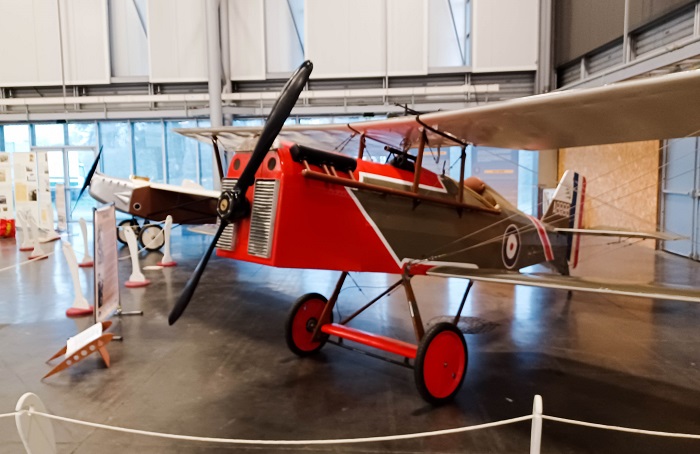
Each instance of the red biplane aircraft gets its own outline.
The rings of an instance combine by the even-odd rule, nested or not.
[[[542,220],[521,213],[491,187],[476,178],[464,180],[465,148],[469,144],[522,149],[544,149],[697,135],[700,118],[695,102],[700,100],[700,72],[689,72],[587,90],[555,93],[462,110],[343,125],[282,127],[309,77],[313,65],[306,61],[285,85],[263,128],[184,129],[177,132],[203,141],[235,151],[218,200],[205,193],[187,202],[198,207],[215,206],[221,225],[168,318],[172,325],[186,309],[215,246],[219,256],[277,267],[326,269],[342,272],[330,298],[314,293],[301,296],[292,307],[284,331],[289,348],[300,357],[317,352],[329,338],[346,339],[397,355],[413,367],[418,390],[425,400],[438,405],[453,398],[460,388],[467,370],[467,345],[456,324],[473,281],[487,281],[655,298],[700,302],[700,290],[656,285],[600,284],[568,276],[570,267],[576,266],[581,233],[608,235],[610,231],[587,231],[581,224],[586,184],[583,176],[571,171],[564,175]],[[416,274],[470,279],[453,323],[438,323],[426,332],[410,281]],[[357,330],[348,324],[359,314],[398,286],[405,287],[416,339],[408,342]],[[333,308],[350,271],[384,272],[400,276],[394,285],[353,314],[338,323],[333,321]],[[168,187],[148,185],[132,191],[127,210],[147,218],[157,218],[178,191]],[[421,167],[426,146],[461,146],[462,177],[457,181]],[[384,165],[363,159],[366,150],[380,144],[395,155]],[[555,274],[520,274],[519,269],[538,263],[549,265]],[[627,237],[668,238],[651,233],[611,232]],[[356,157],[346,154],[355,146]],[[333,152],[344,146],[344,154]]]

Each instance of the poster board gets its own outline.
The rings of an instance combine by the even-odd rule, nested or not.
[[[14,219],[14,206],[12,188],[12,162],[10,153],[0,152],[0,219]]]
[[[107,320],[119,307],[119,287],[116,224],[116,217],[114,205],[110,204],[99,208],[95,208],[93,212],[94,240],[94,283],[95,295],[94,304],[95,322],[98,323]]]
[[[36,152],[22,152],[24,153],[15,152],[13,155],[14,179],[14,188],[16,208],[17,212],[28,212],[33,214],[37,220],[38,206],[38,186],[37,177]]]

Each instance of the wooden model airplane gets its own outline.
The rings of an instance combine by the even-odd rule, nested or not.
[[[583,176],[570,171],[562,177],[551,205],[541,220],[520,212],[486,184],[475,178],[464,181],[465,149],[468,144],[532,150],[699,135],[700,129],[700,72],[695,71],[580,91],[559,92],[461,110],[342,125],[282,127],[312,71],[312,64],[306,61],[286,83],[263,128],[184,129],[177,132],[203,141],[235,151],[219,197],[200,192],[197,207],[216,207],[220,226],[168,319],[171,325],[184,313],[215,246],[219,256],[279,267],[337,270],[342,273],[330,298],[314,293],[303,295],[293,304],[286,325],[286,339],[290,349],[301,357],[317,352],[330,337],[357,342],[403,357],[403,363],[413,366],[418,391],[425,400],[437,405],[453,398],[462,384],[467,369],[467,345],[456,324],[473,281],[486,281],[653,298],[700,302],[700,290],[666,286],[591,282],[569,276],[569,269],[576,266],[581,233],[608,235],[610,231],[586,231],[581,224],[586,182]],[[416,274],[463,278],[470,281],[453,323],[439,323],[425,330],[410,281]],[[409,343],[349,327],[351,320],[399,285],[405,288],[416,338]],[[367,305],[340,322],[333,323],[333,308],[350,271],[384,272],[399,275],[397,282]],[[462,176],[458,182],[422,168],[425,146],[462,146]],[[158,185],[133,190],[128,203],[149,218],[162,211],[176,194]],[[363,159],[366,150],[379,144],[395,154],[391,162],[380,164]],[[541,262],[557,272],[546,275],[520,274],[518,270]],[[654,234],[619,232],[621,236],[668,238]],[[356,157],[332,152],[340,148],[356,150]]]
[[[171,215],[175,224],[207,224],[216,222],[216,201],[220,193],[216,191],[210,191],[195,183],[186,181],[181,186],[149,182],[149,178],[136,176],[126,179],[108,176],[96,170],[103,150],[101,149],[94,161],[76,200],[76,206],[84,191],[89,187],[89,194],[96,200],[103,203],[114,203],[116,210],[134,216],[118,223],[117,238],[122,244],[128,244],[122,226],[131,226],[142,247],[150,251],[160,250],[165,240],[161,233],[163,229],[159,224],[152,224],[147,221],[164,221],[167,216]],[[147,206],[131,203],[132,195],[148,191]],[[137,220],[138,216],[147,220],[141,226]]]

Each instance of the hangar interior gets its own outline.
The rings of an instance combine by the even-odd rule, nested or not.
[[[681,0],[35,0],[0,0],[0,159],[0,214],[0,220],[13,219],[22,205],[10,161],[34,152],[45,157],[47,211],[36,210],[52,227],[63,216],[67,222],[59,241],[44,244],[48,260],[29,260],[18,237],[0,239],[0,340],[0,413],[11,412],[22,393],[35,392],[54,414],[103,424],[164,433],[233,439],[312,440],[398,435],[476,425],[531,414],[535,394],[543,396],[546,414],[581,421],[674,433],[700,434],[700,340],[697,303],[477,281],[463,302],[467,280],[418,276],[413,288],[428,327],[462,312],[458,324],[469,350],[466,377],[453,402],[434,407],[419,397],[411,370],[329,345],[315,356],[299,359],[285,344],[285,319],[295,300],[308,291],[331,297],[340,273],[327,270],[280,268],[213,257],[181,322],[169,328],[167,317],[212,239],[183,225],[172,228],[172,255],[178,266],[145,272],[152,285],[142,288],[123,288],[133,271],[128,246],[119,245],[118,292],[124,312],[143,311],[143,316],[113,315],[113,331],[124,340],[109,344],[110,368],[96,354],[52,377],[41,379],[51,368],[43,363],[70,337],[94,324],[93,317],[66,318],[75,291],[61,245],[70,242],[81,255],[80,218],[87,220],[87,242],[94,242],[93,209],[101,204],[86,193],[79,198],[96,158],[99,173],[125,179],[137,175],[163,185],[193,184],[210,191],[222,191],[213,146],[178,134],[174,128],[262,127],[287,80],[305,59],[315,66],[285,126],[310,127],[392,119],[408,115],[493,106],[534,95],[591,89],[697,69],[700,59],[700,1]],[[426,146],[422,167],[458,181],[477,176],[523,213],[542,218],[544,200],[569,168],[586,176],[588,183],[582,221],[583,227],[670,232],[681,240],[583,238],[577,275],[643,284],[665,282],[693,288],[700,287],[700,156],[696,130],[685,137],[664,137],[636,142],[542,149],[496,148],[488,145]],[[152,438],[53,421],[57,452],[200,452],[280,450],[295,452],[523,452],[530,442],[530,422],[456,435],[350,445],[242,446]],[[542,452],[696,452],[699,440],[631,435],[546,421],[542,441]],[[411,339],[414,331],[403,291],[395,291],[357,320],[358,328],[399,339]],[[361,308],[399,277],[388,273],[350,273],[335,309],[339,318]],[[0,420],[0,452],[22,452],[26,447],[11,419]],[[79,269],[80,287],[91,303],[97,292],[91,268]],[[157,265],[164,253],[141,251],[137,259],[142,267]],[[312,251],[319,233],[301,231],[297,240]],[[363,157],[377,165],[389,161],[386,154]],[[233,150],[223,152],[224,170],[235,161]],[[117,222],[129,220],[133,214],[117,212]],[[327,213],[318,212],[316,223],[325,224]],[[57,209],[57,190],[66,201]],[[339,150],[354,157],[358,150]]]

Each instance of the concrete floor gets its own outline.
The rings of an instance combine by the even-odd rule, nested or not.
[[[143,309],[144,316],[115,318],[114,332],[124,335],[124,342],[109,345],[113,366],[107,370],[99,358],[92,357],[47,380],[40,379],[52,367],[44,363],[69,337],[92,323],[87,319],[67,319],[64,314],[74,296],[59,242],[51,245],[57,253],[49,259],[0,272],[0,413],[12,411],[19,396],[28,391],[38,394],[54,414],[131,428],[197,436],[258,439],[313,439],[380,436],[452,428],[531,414],[533,395],[542,394],[546,415],[654,430],[700,434],[700,305],[578,293],[567,299],[568,292],[476,283],[464,311],[470,358],[466,381],[454,404],[434,409],[418,397],[410,370],[329,345],[316,357],[300,360],[287,349],[283,336],[284,319],[294,299],[306,292],[331,294],[338,272],[277,269],[213,258],[186,313],[174,327],[167,326],[167,315],[210,238],[177,230],[172,241],[176,268],[145,272],[154,283],[145,289],[121,289],[123,310]],[[85,428],[58,422],[54,424],[60,453],[296,452],[497,453],[529,451],[530,422],[463,434],[424,439],[355,445],[283,447],[222,445],[180,442]],[[640,247],[593,246],[584,250],[584,272],[649,280],[667,280],[699,286],[699,263]],[[544,422],[543,453],[700,452],[700,442],[618,433]],[[352,323],[358,327],[411,341],[413,335],[402,289]],[[416,277],[415,288],[425,321],[433,321],[456,310],[466,281]],[[392,276],[355,274],[353,279],[366,288],[361,292],[350,282],[341,294],[340,311],[348,314],[396,279]],[[0,420],[0,453],[24,452],[11,418]],[[0,270],[26,259],[13,240],[0,240]],[[92,270],[80,270],[86,295],[92,300]],[[124,282],[130,274],[130,261],[121,261],[119,280]],[[158,262],[160,253],[142,254],[142,265]]]

